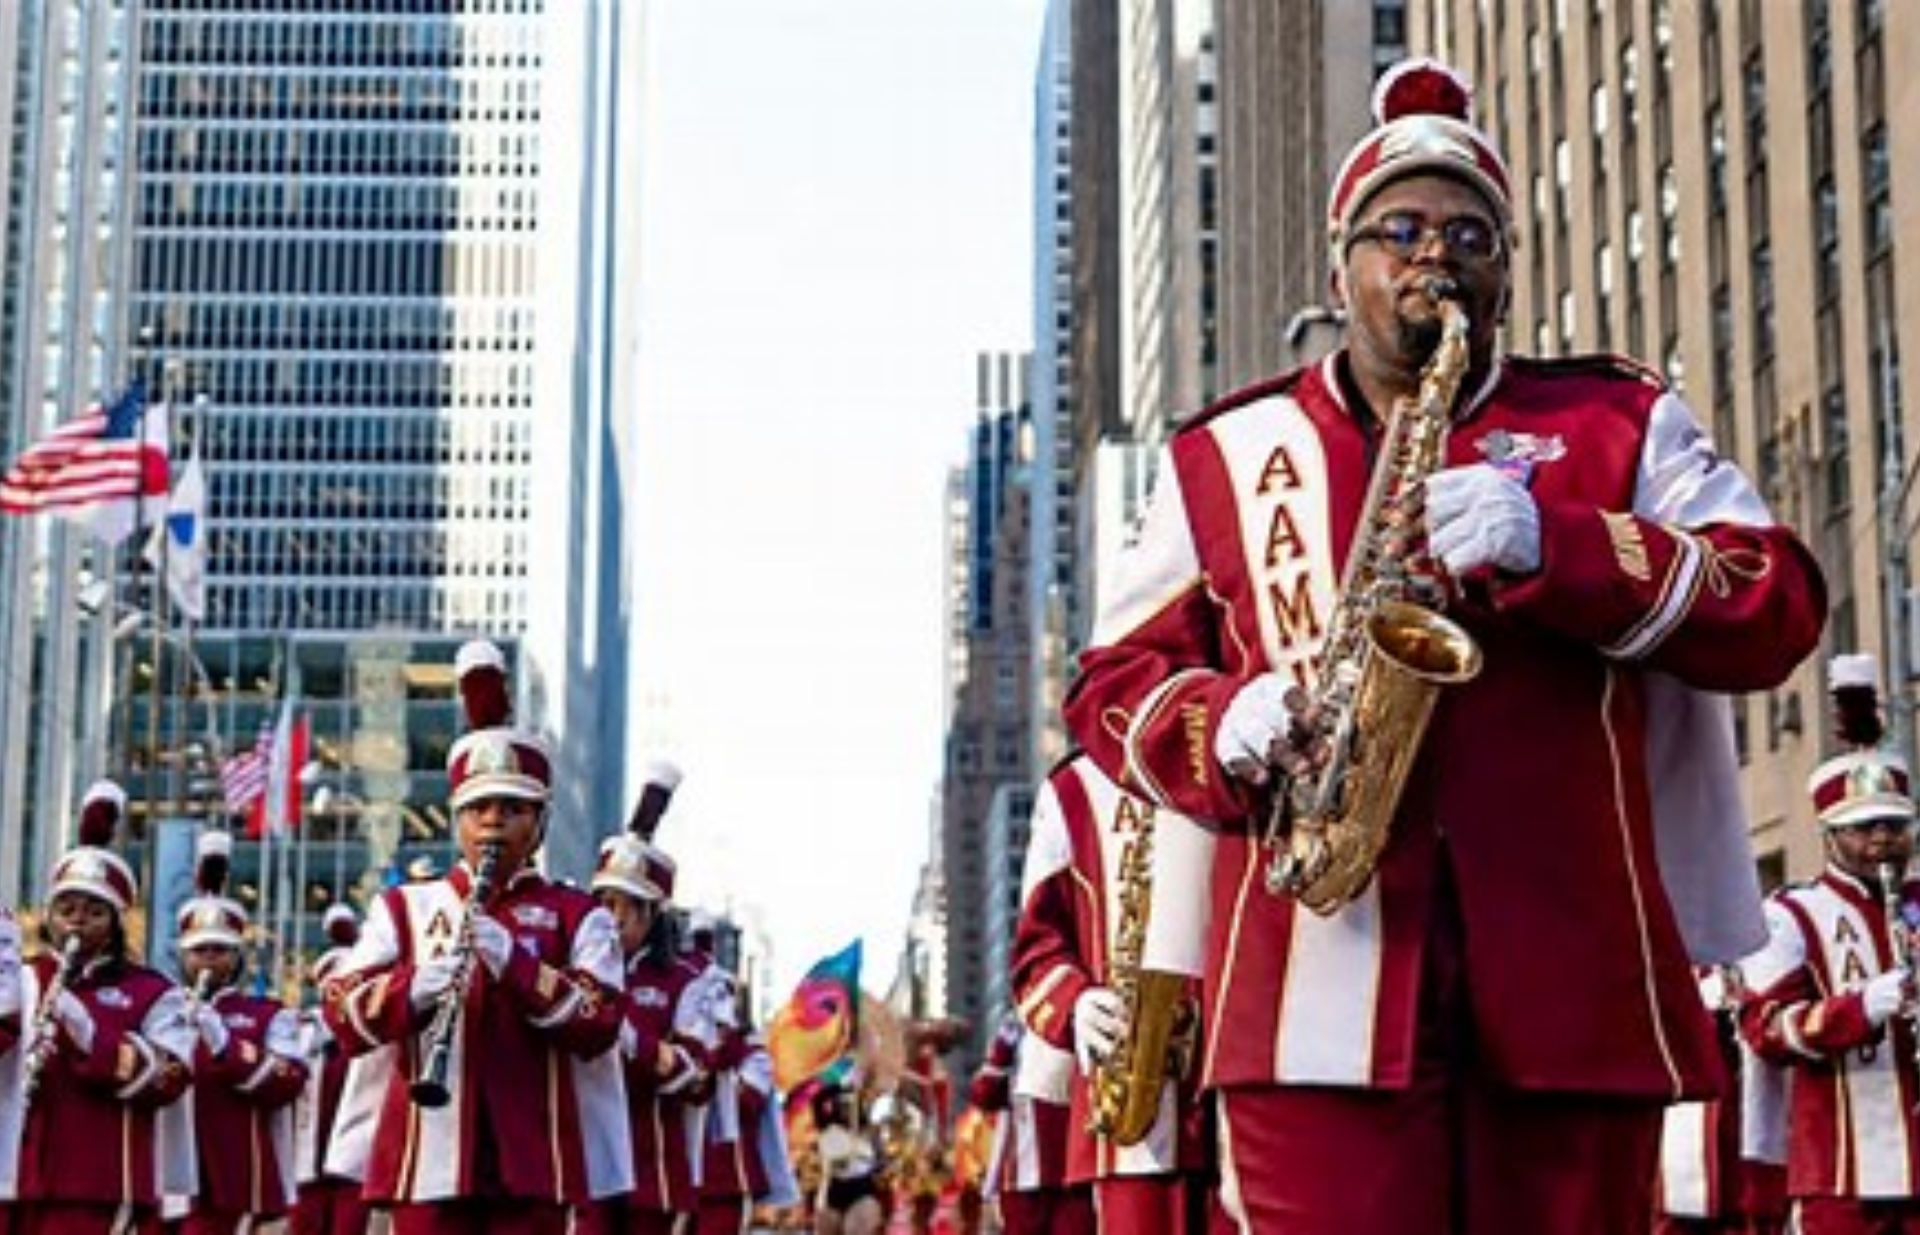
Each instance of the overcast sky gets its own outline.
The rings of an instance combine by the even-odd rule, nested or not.
[[[817,958],[864,936],[867,989],[880,993],[892,974],[937,801],[943,741],[944,476],[964,458],[978,351],[1030,347],[1030,220],[1034,82],[1045,0],[650,0],[643,236],[645,259],[638,591],[639,757],[670,757],[686,775],[658,839],[681,860],[680,900],[757,919],[773,938],[775,999]]]

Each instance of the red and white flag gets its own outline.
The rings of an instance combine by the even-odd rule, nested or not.
[[[246,829],[250,839],[283,838],[298,826],[302,809],[302,789],[300,774],[308,763],[310,746],[310,717],[298,711],[295,700],[289,698],[284,704],[274,732],[267,762],[265,790],[250,811]]]
[[[152,524],[164,516],[170,481],[168,409],[163,405],[147,406],[144,387],[135,381],[117,397],[56,428],[49,436],[25,449],[0,480],[0,511],[16,514],[50,512],[81,522],[108,544],[117,544],[142,523]]]

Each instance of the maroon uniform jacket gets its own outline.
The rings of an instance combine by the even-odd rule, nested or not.
[[[20,1200],[157,1206],[163,1192],[181,1183],[179,1172],[167,1170],[166,1157],[192,1153],[183,1119],[177,1145],[159,1135],[160,1112],[175,1103],[188,1088],[194,1031],[186,1017],[184,993],[164,975],[136,964],[115,962],[90,965],[66,987],[87,1008],[95,1027],[90,1049],[83,1052],[63,1028],[58,1030],[61,1046],[45,1063],[25,1123],[19,1178]],[[58,963],[44,954],[30,961],[34,980],[26,985],[29,993],[46,990]]]
[[[732,1073],[732,1084],[723,1087],[732,1093],[735,1108],[733,1135],[727,1138],[716,1131],[713,1112],[709,1111],[705,1151],[700,1188],[703,1197],[731,1198],[744,1197],[754,1201],[768,1193],[768,1173],[756,1134],[767,1112],[770,1086],[757,1087],[745,1077],[750,1064],[757,1064],[760,1075],[771,1075],[766,1050],[752,1035],[732,1026],[725,1030],[712,1062],[715,1074]]]
[[[523,868],[493,898],[485,910],[513,934],[512,955],[498,980],[477,959],[454,1035],[447,1105],[431,1110],[410,1102],[408,1090],[423,1066],[423,1034],[435,1015],[434,1001],[418,1007],[410,996],[417,960],[457,946],[472,878],[464,865],[442,879],[389,887],[373,904],[362,936],[342,968],[323,984],[323,1007],[328,1026],[347,1053],[358,1056],[393,1042],[402,1048],[381,1102],[365,1183],[366,1197],[378,1203],[497,1196],[575,1204],[632,1190],[624,1081],[615,1050],[621,1018],[622,961],[613,921],[585,891],[551,882]]]
[[[1015,1093],[1015,1074],[1021,1053],[1052,1049],[1016,1027],[1015,1032],[999,1031],[990,1047],[987,1059],[969,1083],[968,1102],[994,1119],[994,1147],[982,1193],[989,1196],[1064,1187],[1067,1172],[1066,1151],[1070,1128],[1068,1104]],[[1054,1072],[1061,1078],[1072,1065],[1071,1058],[1056,1058]]]
[[[1763,1059],[1788,1069],[1788,1191],[1793,1197],[1910,1198],[1920,1194],[1920,1132],[1915,1113],[1920,1091],[1912,1020],[1901,1015],[1878,1027],[1867,1018],[1862,992],[1866,982],[1894,965],[1883,905],[1865,885],[1830,865],[1817,880],[1781,889],[1768,903],[1770,937],[1765,949],[1741,965],[1748,987],[1740,1024],[1748,1042]],[[1905,893],[1909,903],[1920,899],[1920,888],[1910,884]]]
[[[293,1202],[294,1172],[291,1106],[306,1084],[307,1068],[301,1057],[298,1016],[275,1001],[228,988],[215,993],[210,1002],[230,1034],[226,1049],[216,1056],[202,1040],[197,1049],[191,1098],[198,1155],[200,1191],[194,1202],[194,1211],[271,1218],[285,1214]]]
[[[1119,910],[1113,872],[1119,867],[1121,851],[1152,823],[1155,807],[1121,791],[1083,755],[1056,766],[1037,794],[1023,880],[1023,903],[1012,952],[1013,997],[1023,1020],[1040,1045],[1070,1057],[1074,1049],[1073,1005],[1091,986],[1111,986],[1109,946]],[[1157,1123],[1140,1143],[1123,1148],[1086,1132],[1092,1113],[1092,1089],[1088,1076],[1070,1068],[1070,1112],[1058,1137],[1067,1150],[1066,1183],[1082,1183],[1120,1175],[1149,1175],[1196,1169],[1204,1165],[1193,1073],[1165,1076]],[[1022,1074],[1033,1076],[1037,1061],[1022,1059]],[[1017,1073],[1015,1092],[1023,1090]]]
[[[1734,961],[1763,937],[1727,708],[1715,694],[1767,689],[1781,682],[1817,644],[1827,607],[1817,564],[1736,470],[1719,459],[1682,402],[1624,362],[1503,360],[1480,390],[1465,392],[1445,449],[1449,466],[1489,461],[1524,478],[1538,505],[1542,570],[1521,579],[1475,573],[1450,609],[1485,654],[1478,678],[1442,691],[1373,880],[1353,903],[1324,919],[1266,890],[1265,795],[1222,773],[1214,753],[1220,718],[1242,685],[1269,670],[1311,685],[1368,484],[1374,441],[1347,405],[1339,353],[1313,368],[1234,397],[1186,424],[1170,441],[1138,539],[1120,557],[1066,711],[1070,730],[1106,772],[1145,797],[1222,829],[1213,869],[1204,1056],[1211,1085],[1287,1083],[1400,1087],[1410,1082],[1423,950],[1444,868],[1459,907],[1477,1053],[1491,1077],[1522,1088],[1675,1099],[1712,1093],[1724,1080],[1712,1027],[1693,986],[1688,945],[1701,961]],[[1702,869],[1714,902],[1665,885]]]
[[[698,1100],[704,1100],[702,1067],[690,1051],[674,1041],[674,1015],[679,996],[698,971],[688,960],[649,946],[628,958],[622,1040],[634,1166],[634,1190],[627,1203],[634,1208],[671,1213],[693,1213],[699,1201],[690,1154]],[[667,1077],[658,1076],[656,1065],[661,1043],[675,1043],[675,1068]]]

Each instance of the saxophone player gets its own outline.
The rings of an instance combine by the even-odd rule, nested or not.
[[[1218,829],[1201,1057],[1215,1107],[1222,1203],[1240,1231],[1319,1235],[1630,1232],[1647,1229],[1662,1107],[1723,1084],[1713,1027],[1694,990],[1690,964],[1735,961],[1765,938],[1725,695],[1783,682],[1818,643],[1827,603],[1816,561],[1656,373],[1614,356],[1525,359],[1501,351],[1515,268],[1514,196],[1502,155],[1472,120],[1471,89],[1445,65],[1411,60],[1383,73],[1374,95],[1376,121],[1339,168],[1327,200],[1329,290],[1345,321],[1344,344],[1319,362],[1240,390],[1185,420],[1166,443],[1141,531],[1101,582],[1102,604],[1065,709],[1069,730],[1103,770],[1132,792]],[[1364,690],[1387,651],[1423,652],[1375,617],[1437,611],[1474,641],[1479,673],[1444,689],[1425,716]],[[1300,898],[1289,841],[1320,800],[1386,802],[1361,838],[1380,847],[1340,898]],[[1405,776],[1390,802],[1364,791],[1403,756]]]
[[[1065,1147],[1065,1185],[1091,1187],[1099,1229],[1105,1235],[1165,1235],[1206,1230],[1206,1150],[1201,1138],[1194,1060],[1199,974],[1207,927],[1204,901],[1190,894],[1211,861],[1212,840],[1191,822],[1124,792],[1082,754],[1055,766],[1036,796],[1023,872],[1022,907],[1011,957],[1013,998],[1030,1036],[1012,1086],[1016,1098],[1068,1100],[1057,1132]],[[1025,1199],[1002,1208],[1018,1218]],[[1026,1229],[1054,1230],[1058,1217]],[[1149,1023],[1160,1023],[1165,1033],[1147,1032]]]
[[[1808,785],[1825,844],[1826,864],[1817,879],[1781,888],[1768,902],[1769,937],[1763,949],[1741,966],[1748,990],[1741,1009],[1741,1030],[1760,1058],[1787,1070],[1787,1193],[1791,1209],[1788,1229],[1813,1235],[1868,1231],[1920,1231],[1920,1130],[1914,1107],[1920,1096],[1910,935],[1920,890],[1908,877],[1916,812],[1906,767],[1878,745],[1882,734],[1876,668],[1870,656],[1837,656],[1829,674],[1835,717],[1845,751],[1816,767]]]
[[[364,1191],[369,1204],[388,1211],[395,1235],[482,1232],[564,1233],[575,1209],[633,1187],[623,1082],[615,1047],[620,1027],[621,953],[613,921],[586,891],[546,880],[532,862],[543,837],[552,785],[552,760],[538,738],[512,726],[503,652],[485,641],[466,644],[458,656],[459,686],[468,729],[448,753],[450,799],[462,861],[443,877],[391,886],[370,904],[359,943],[322,988],[327,1028],[350,1057],[399,1046],[387,1076],[367,1158]]]

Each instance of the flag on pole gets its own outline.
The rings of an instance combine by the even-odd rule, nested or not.
[[[265,792],[252,805],[245,832],[250,839],[283,838],[299,824],[303,791],[298,775],[307,763],[310,744],[310,722],[306,715],[297,712],[296,700],[288,699],[283,705],[279,720],[274,730],[268,759]]]
[[[198,454],[187,459],[169,497],[164,519],[156,525],[145,551],[146,562],[156,570],[164,566],[170,596],[176,613],[187,621],[199,622],[205,617],[206,525],[206,487],[204,471]]]
[[[266,792],[268,763],[274,732],[272,722],[262,725],[255,747],[237,753],[223,762],[220,773],[226,809],[235,814],[247,811]]]
[[[777,1010],[766,1031],[766,1044],[772,1061],[775,1084],[782,1092],[789,1092],[802,1081],[829,1071],[851,1052],[858,1039],[861,995],[862,940],[856,939],[840,951],[816,962],[795,988],[784,1006]]]
[[[48,511],[82,523],[107,544],[119,544],[139,523],[162,514],[169,484],[169,415],[165,405],[147,406],[143,384],[135,381],[113,399],[58,427],[45,439],[28,447],[0,479],[0,511],[19,515]]]

